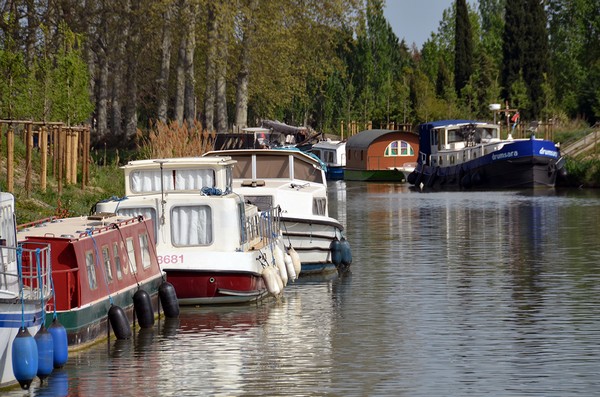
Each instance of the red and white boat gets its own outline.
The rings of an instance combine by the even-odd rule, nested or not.
[[[22,246],[31,247],[43,243],[50,247],[52,263],[52,277],[55,293],[54,298],[48,300],[46,308],[46,324],[51,324],[56,317],[66,330],[69,349],[80,348],[107,337],[110,324],[118,338],[127,338],[133,324],[135,294],[142,290],[148,297],[147,307],[143,308],[150,316],[152,322],[158,310],[158,291],[164,281],[153,246],[155,229],[150,219],[104,214],[86,217],[51,218],[20,226],[17,236]],[[112,308],[120,308],[116,318],[109,319]]]
[[[179,158],[131,161],[124,167],[126,196],[122,198],[113,198],[96,203],[96,211],[116,213],[120,215],[135,216],[140,215],[155,220],[156,246],[160,266],[166,273],[167,279],[174,287],[179,303],[183,305],[239,303],[259,300],[269,295],[280,296],[287,279],[295,277],[295,273],[290,271],[290,258],[286,258],[280,236],[278,210],[271,208],[261,211],[254,205],[246,203],[243,197],[232,191],[232,171],[235,161],[228,157],[218,158]]]

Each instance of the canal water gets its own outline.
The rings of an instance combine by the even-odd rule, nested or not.
[[[343,222],[354,253],[351,273],[341,277],[303,279],[287,288],[282,300],[244,306],[184,308],[176,322],[158,322],[152,330],[139,333],[130,341],[106,341],[71,356],[66,367],[29,392],[14,389],[6,394],[12,396],[393,396],[600,396],[600,192],[584,190],[553,190],[485,192],[416,192],[401,184],[335,182],[330,185],[331,215]]]

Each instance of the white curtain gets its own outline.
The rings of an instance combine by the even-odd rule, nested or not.
[[[185,190],[199,190],[203,187],[214,187],[215,179],[214,171],[211,169],[179,169],[175,170],[162,170],[163,180],[163,184],[162,188],[166,191]],[[141,170],[132,172],[130,175],[131,190],[136,193],[161,192],[161,170]]]
[[[171,220],[172,242],[173,246],[188,246],[207,245],[212,243],[212,220],[210,207],[206,206],[183,206],[179,207],[174,207],[171,211]]]

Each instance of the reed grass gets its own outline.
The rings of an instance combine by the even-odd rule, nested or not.
[[[150,158],[155,159],[162,158],[189,157],[200,156],[208,151],[213,150],[216,134],[215,132],[209,132],[203,128],[200,122],[195,120],[192,124],[188,125],[186,121],[182,125],[174,121],[167,123],[156,121],[147,132],[138,131],[137,137],[139,149],[139,153],[142,158]]]

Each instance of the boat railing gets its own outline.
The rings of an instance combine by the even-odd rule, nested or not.
[[[38,242],[27,242],[20,243],[17,247],[4,246],[0,246],[1,253],[0,257],[14,257],[16,261],[16,266],[10,267],[3,263],[0,272],[0,289],[22,294],[22,298],[26,300],[36,300],[47,299],[52,295],[51,262],[51,253],[49,244]],[[5,251],[9,252],[9,255],[5,255]]]
[[[253,215],[246,217],[245,226],[246,243],[255,246],[261,244],[267,244],[280,235],[280,207],[275,207],[256,213]]]

